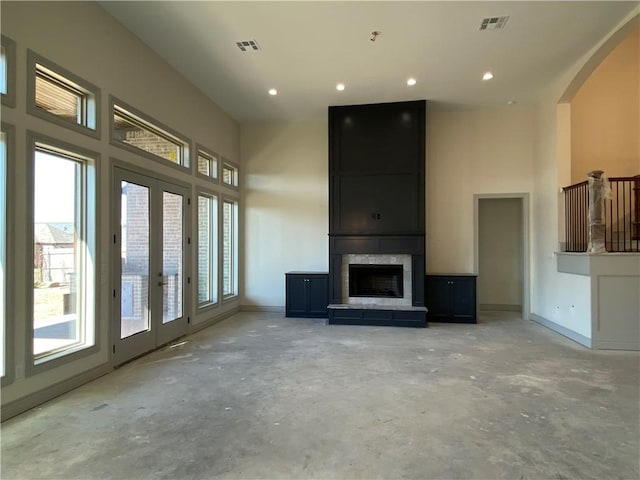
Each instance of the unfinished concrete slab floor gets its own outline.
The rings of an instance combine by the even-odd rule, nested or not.
[[[157,351],[2,425],[2,479],[327,478],[625,479],[639,478],[639,355],[631,352],[590,351],[536,324],[518,319],[513,313],[483,313],[478,325],[433,324],[429,329],[326,326],[323,320],[287,319],[275,314],[242,313],[186,339],[183,345]]]

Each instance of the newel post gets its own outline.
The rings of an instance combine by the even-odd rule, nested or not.
[[[595,170],[587,173],[588,181],[589,209],[588,214],[589,241],[587,253],[593,254],[606,252],[605,241],[605,222],[604,213],[605,179],[602,170]]]

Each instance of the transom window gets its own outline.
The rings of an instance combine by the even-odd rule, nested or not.
[[[218,159],[216,155],[199,148],[198,151],[198,173],[217,180],[218,174]]]
[[[83,80],[59,66],[41,57],[30,50],[28,56],[30,68],[28,112],[40,117],[94,136],[99,138],[98,124],[99,114],[98,109],[100,92],[98,88]]]
[[[95,115],[90,115],[89,111],[90,95],[74,85],[40,65],[36,65],[35,103],[37,107],[58,117],[66,121],[93,128],[95,128]]]
[[[154,122],[129,109],[119,105],[113,105],[113,123],[112,138],[117,142],[133,147],[170,162],[185,167],[189,167],[188,142],[184,139],[159,126]]]
[[[7,50],[4,44],[1,45],[0,62],[0,94],[6,95],[8,91],[8,86],[7,55]]]
[[[15,54],[16,50],[14,41],[2,34],[1,38],[0,61],[0,92],[2,99],[2,104],[11,107],[15,107],[15,89],[16,61]]]
[[[223,183],[232,186],[238,186],[238,168],[228,162],[224,162],[222,166],[222,179]]]

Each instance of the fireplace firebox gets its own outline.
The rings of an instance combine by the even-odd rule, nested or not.
[[[381,265],[359,264],[349,264],[349,297],[373,297],[396,298],[402,298],[404,294],[403,290],[403,265]]]

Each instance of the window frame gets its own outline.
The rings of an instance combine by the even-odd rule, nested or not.
[[[223,302],[229,301],[239,297],[239,225],[240,221],[239,216],[240,204],[237,198],[222,196],[221,209],[222,210],[220,219],[222,236],[220,242],[220,288]],[[229,203],[234,206],[233,211],[234,223],[232,226],[232,269],[231,282],[233,291],[230,293],[224,293],[224,203]]]
[[[196,164],[194,168],[196,173],[197,177],[207,180],[216,184],[220,183],[221,156],[212,150],[205,147],[198,143],[196,143],[195,152],[196,150]],[[206,175],[200,172],[197,164],[199,157],[202,152],[206,156],[211,157],[215,160],[216,164],[215,171],[215,176],[210,175]]]
[[[100,153],[38,133],[27,129],[26,167],[28,191],[27,200],[27,237],[30,242],[26,257],[28,273],[26,277],[26,307],[27,319],[25,327],[25,376],[29,377],[99,352],[101,339],[99,324],[100,300],[99,280],[100,276],[100,261],[98,256],[101,249],[98,232],[101,207],[97,201],[101,194],[98,174],[100,162]],[[51,152],[78,159],[84,163],[83,207],[84,233],[83,241],[85,248],[83,264],[85,284],[90,281],[90,288],[85,288],[85,313],[91,313],[93,340],[92,344],[77,345],[35,358],[33,350],[34,327],[33,308],[33,290],[34,276],[33,272],[34,254],[34,202],[35,156],[37,150],[41,149],[43,144]]]
[[[14,168],[15,160],[15,127],[11,124],[1,121],[1,130],[5,133],[6,151],[5,179],[6,183],[5,194],[5,249],[5,279],[13,278],[14,266],[14,257],[6,253],[13,250],[13,237],[11,232],[15,231],[15,218],[8,206],[10,199],[13,203],[15,196]],[[14,297],[15,293],[13,284],[5,280],[4,305],[5,322],[4,327],[4,357],[5,375],[1,377],[1,386],[10,385],[15,379],[14,316]]]
[[[101,138],[101,92],[100,88],[33,51],[28,48],[27,53],[27,113],[55,124],[97,139]],[[44,76],[66,89],[76,91],[80,94],[84,94],[87,120],[82,123],[73,123],[41,108],[36,105],[36,79],[39,75],[38,65],[45,69]]]
[[[198,312],[204,312],[210,310],[219,306],[222,298],[221,292],[220,271],[221,273],[220,263],[220,249],[221,251],[220,230],[221,220],[220,211],[222,202],[219,194],[214,191],[198,188],[195,195],[196,199],[195,205],[196,209],[196,220],[197,224],[196,233],[197,237],[195,257],[196,261],[195,276],[196,280],[195,297],[195,304]],[[209,279],[216,282],[215,288],[216,302],[200,302],[199,297],[199,282],[200,278],[199,257],[200,250],[199,235],[200,231],[199,226],[199,196],[207,197],[211,199],[215,199],[215,221],[210,224],[215,227],[215,239],[210,238],[210,268],[215,262],[215,272],[210,272]]]
[[[240,182],[239,175],[240,177],[240,171],[239,167],[236,163],[229,160],[223,157],[221,162],[220,171],[220,184],[226,187],[231,188],[238,190]],[[230,168],[234,171],[234,175],[233,175],[235,183],[226,183],[224,180],[224,172],[225,166]]]
[[[144,157],[158,162],[184,173],[190,173],[193,168],[193,162],[191,158],[191,142],[188,137],[183,135],[147,114],[144,113],[134,107],[112,95],[109,95],[109,140],[110,144]],[[114,114],[117,108],[121,109],[119,114],[128,114],[132,121],[160,136],[177,142],[182,145],[182,159],[180,163],[171,161],[140,148],[119,140],[115,136],[115,125]]]
[[[1,36],[1,45],[5,48],[6,56],[7,86],[7,93],[1,95],[1,104],[15,109],[16,103],[16,42],[3,34]]]

